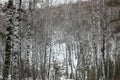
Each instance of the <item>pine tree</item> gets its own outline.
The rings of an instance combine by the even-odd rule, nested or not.
[[[106,4],[111,7],[115,7],[120,6],[120,1],[118,0],[111,0],[106,3]]]
[[[113,7],[120,7],[120,1],[118,0],[111,0],[106,3],[108,5],[106,6]],[[115,22],[120,20],[120,12],[119,10],[118,18],[116,18],[110,21],[110,23]],[[119,24],[118,26],[120,26]]]

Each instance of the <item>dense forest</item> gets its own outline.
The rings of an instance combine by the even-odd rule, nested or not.
[[[0,3],[0,80],[120,80],[120,22],[120,0],[1,0]]]

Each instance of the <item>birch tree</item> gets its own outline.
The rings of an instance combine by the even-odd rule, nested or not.
[[[7,22],[6,20],[7,25],[5,26],[7,26],[6,31],[6,40],[5,53],[6,51],[5,56],[5,60],[3,68],[3,73],[2,71],[3,75],[3,80],[8,80],[9,71],[11,58],[11,55],[13,51],[13,29],[14,25],[13,22],[14,24],[13,17],[13,0],[9,0],[7,6],[5,6],[5,8],[7,12],[6,11],[7,18]]]
[[[12,67],[14,70],[12,72],[12,80],[19,80],[18,69],[18,56],[20,52],[19,39],[20,39],[19,32],[19,31],[20,15],[19,10],[20,12],[21,0],[15,0],[17,1],[11,0],[9,0],[7,5],[6,8],[7,21],[6,36],[6,45],[5,49],[6,48],[5,52],[6,52],[5,56],[5,60],[3,72],[3,80],[7,80],[8,78],[9,73],[9,69],[11,58],[12,56]]]
[[[11,79],[14,80],[19,80],[19,64],[18,66],[20,52],[20,45],[19,47],[20,43],[20,37],[19,33],[20,27],[20,12],[21,4],[21,0],[16,0],[14,1],[15,9],[15,13],[13,17],[14,17],[14,21],[13,32],[13,39],[14,37],[13,42],[13,52],[11,58],[12,56],[12,72]]]

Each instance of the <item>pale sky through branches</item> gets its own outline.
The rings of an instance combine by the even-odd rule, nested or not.
[[[66,2],[67,1],[67,2],[71,1],[76,2],[74,1],[79,1],[77,0],[52,0],[53,2],[62,3]],[[0,3],[3,3],[9,1],[7,0],[0,0]],[[84,1],[88,1],[86,0],[81,0]],[[25,0],[23,0],[23,1],[24,1]]]

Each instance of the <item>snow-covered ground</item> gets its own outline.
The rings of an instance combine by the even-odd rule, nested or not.
[[[61,80],[75,80],[73,79],[67,79],[63,76],[62,75]],[[0,75],[0,80],[2,80],[2,75]],[[10,78],[10,74],[9,76],[9,79],[7,80],[12,80]],[[34,80],[31,78],[29,78],[29,80]],[[28,80],[28,78],[24,79],[27,80]],[[39,80],[38,78],[37,80]]]
[[[11,75],[9,75],[8,78],[8,80],[11,80]],[[1,79],[3,78],[1,74],[0,76],[0,80],[3,80]]]
[[[2,75],[0,75],[0,80],[2,79]]]
[[[73,79],[67,79],[63,76],[62,75],[61,80],[75,80]]]
[[[67,79],[63,77],[62,76],[60,80],[75,80],[73,79]],[[31,78],[29,78],[29,80],[34,80]],[[28,80],[28,78],[27,78],[24,80]],[[37,79],[35,80],[40,80],[38,79]],[[48,80],[48,79],[47,78],[47,80]]]

